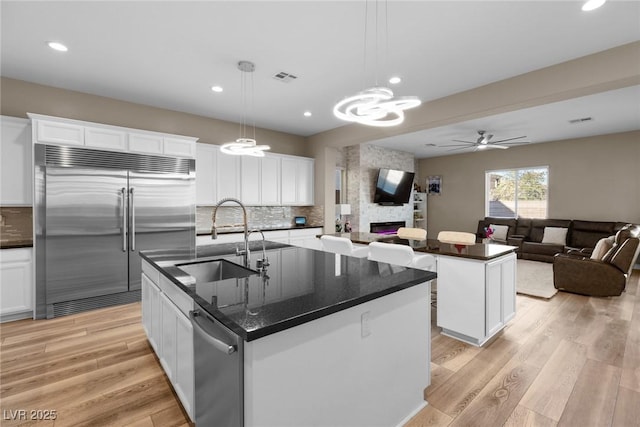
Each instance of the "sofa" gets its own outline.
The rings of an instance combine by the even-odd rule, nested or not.
[[[554,260],[554,256],[559,253],[567,253],[571,251],[580,251],[585,256],[589,256],[596,244],[601,239],[614,235],[628,223],[622,222],[591,221],[564,219],[548,219],[504,218],[486,217],[479,221],[476,233],[477,241],[485,238],[485,228],[492,224],[508,227],[505,239],[497,239],[495,243],[502,243],[517,247],[517,254],[518,258],[552,263]]]
[[[623,292],[630,277],[634,262],[640,252],[640,226],[630,224],[617,232],[613,238],[604,238],[598,242],[595,251],[588,257],[581,251],[571,250],[567,253],[560,253],[555,256],[553,265],[554,287],[559,290],[591,296],[619,296]]]

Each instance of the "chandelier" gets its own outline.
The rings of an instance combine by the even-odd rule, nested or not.
[[[375,86],[364,90],[354,95],[345,98],[336,104],[333,109],[334,115],[342,120],[378,127],[388,127],[401,124],[404,120],[404,111],[418,106],[422,103],[416,96],[394,97],[393,91],[387,87],[379,86],[377,82],[378,46],[378,1],[376,0],[375,7],[375,65]],[[366,54],[368,7],[368,1],[365,0],[365,25],[364,37],[365,43],[364,68],[366,68]],[[385,29],[387,25],[386,0],[385,0]],[[384,36],[388,38],[386,29]]]
[[[240,61],[237,66],[241,73],[241,91],[243,115],[240,125],[240,137],[234,141],[223,144],[220,148],[222,153],[234,155],[246,155],[258,157],[265,157],[264,151],[271,148],[267,145],[257,145],[255,137],[255,122],[252,123],[253,133],[252,138],[247,137],[247,119],[246,115],[248,94],[247,87],[248,74],[254,72],[255,66],[252,62],[246,61]],[[251,99],[253,107],[253,74],[251,74]]]

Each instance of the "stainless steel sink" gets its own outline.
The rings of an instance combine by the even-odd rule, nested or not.
[[[259,273],[258,272],[226,260],[218,259],[219,260],[199,261],[181,264],[176,264],[176,267],[195,279],[196,283],[201,283],[218,281],[235,278],[242,278]]]

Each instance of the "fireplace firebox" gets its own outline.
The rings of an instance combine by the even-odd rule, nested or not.
[[[370,232],[378,234],[396,234],[397,230],[401,227],[406,227],[406,221],[390,221],[388,222],[380,222],[370,223]]]

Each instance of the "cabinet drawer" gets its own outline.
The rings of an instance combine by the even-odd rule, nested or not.
[[[189,311],[193,310],[193,299],[184,292],[177,288],[170,280],[163,276],[160,276],[159,286],[161,290],[180,310],[185,316],[189,317]]]

